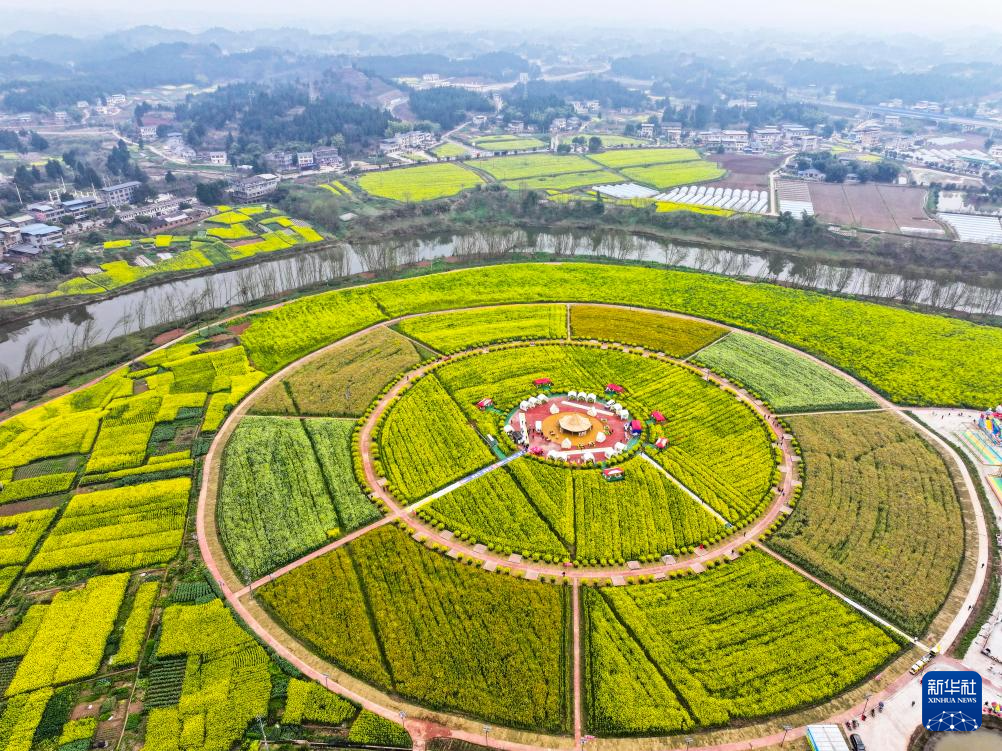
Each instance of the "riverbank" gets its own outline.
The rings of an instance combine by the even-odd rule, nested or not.
[[[524,231],[531,234],[565,232],[587,235],[597,232],[621,231],[664,243],[681,243],[741,253],[775,254],[780,260],[800,259],[805,262],[863,269],[875,274],[904,274],[945,285],[953,283],[1002,287],[1002,251],[964,245],[953,241],[867,233],[851,238],[796,221],[788,226],[770,218],[736,216],[726,220],[694,214],[656,214],[648,210],[614,205],[597,214],[592,207],[538,205],[526,206],[526,202],[497,191],[479,191],[459,199],[420,205],[402,205],[375,217],[359,217],[357,223],[346,226],[322,214],[317,215],[293,201],[281,207],[291,214],[298,212],[336,238],[308,246],[298,246],[259,256],[232,260],[203,268],[159,273],[103,293],[46,297],[20,305],[0,306],[0,327],[176,281],[182,281],[252,266],[266,261],[310,254],[337,247],[469,232]],[[468,204],[486,201],[491,211]]]

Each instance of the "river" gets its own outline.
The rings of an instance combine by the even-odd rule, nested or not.
[[[87,302],[0,327],[0,365],[11,376],[21,375],[115,337],[154,326],[178,324],[234,304],[247,304],[302,288],[331,283],[364,272],[384,273],[414,263],[452,256],[469,260],[529,256],[545,253],[557,257],[604,257],[627,261],[642,261],[747,279],[785,283],[796,287],[900,302],[924,304],[943,311],[996,314],[1002,311],[1002,290],[978,287],[958,282],[950,284],[805,261],[791,256],[680,245],[619,233],[586,234],[530,234],[520,231],[500,231],[493,233],[480,232],[443,238],[337,246],[261,262],[251,266],[161,283],[103,300]]]

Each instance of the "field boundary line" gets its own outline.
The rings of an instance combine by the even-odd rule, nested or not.
[[[400,331],[392,327],[394,323],[390,321],[382,323],[384,328],[408,340],[413,344],[428,350],[433,353],[438,357],[443,357],[446,355],[422,341]]]
[[[233,593],[235,597],[240,598],[253,592],[253,590],[273,581],[278,578],[315,559],[333,551],[353,541],[374,530],[398,519],[402,514],[398,511],[386,515],[375,521],[294,560],[280,568],[255,580],[243,588]]]
[[[402,508],[403,512],[412,512],[435,500],[465,485],[474,480],[487,475],[524,455],[525,451],[519,450],[513,454],[475,471],[438,490],[426,497]]]
[[[760,549],[805,578],[834,595],[867,617],[908,640],[910,644],[917,646],[929,652],[931,648],[920,642],[918,638],[910,635],[880,616],[869,610],[837,589],[807,571],[773,550],[768,545],[760,545]]]
[[[649,455],[645,451],[641,451],[640,456],[652,465],[694,501],[727,527],[731,527],[734,525],[725,518],[669,472]]]
[[[576,578],[572,583],[571,595],[572,599],[572,634],[573,684],[572,688],[573,704],[573,727],[574,749],[582,749],[583,711],[581,634],[580,603],[580,593],[579,582]]]
[[[785,412],[776,414],[781,417],[790,417],[820,415],[845,414],[876,413],[881,412],[895,412],[894,408],[886,407],[873,407],[875,408],[851,409],[841,409],[829,410],[821,409],[813,411]]]
[[[680,360],[683,362],[690,362],[692,358],[696,357],[699,354],[718,343],[723,341],[733,333],[733,329],[727,328],[725,333],[711,342],[699,348]]]

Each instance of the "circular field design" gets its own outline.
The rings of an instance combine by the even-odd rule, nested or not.
[[[767,509],[779,478],[772,444],[777,439],[763,417],[748,403],[689,367],[619,349],[554,342],[471,353],[445,362],[414,380],[383,416],[377,436],[378,471],[388,492],[416,509],[418,517],[470,545],[484,545],[491,551],[555,563],[587,565],[624,565],[629,561],[645,563],[711,546],[743,528]],[[493,457],[506,465],[485,472]]]
[[[265,614],[256,616],[311,667],[322,661],[324,680],[381,711],[431,723],[430,735],[455,727],[472,736],[487,721],[495,739],[545,747],[544,736],[636,737],[706,733],[761,724],[765,736],[787,721],[825,719],[836,697],[862,695],[870,678],[906,655],[911,639],[928,633],[955,579],[963,549],[959,505],[943,461],[914,428],[857,383],[795,351],[703,321],[608,306],[540,304],[408,316],[364,330],[271,377],[220,435],[225,444],[215,515],[228,563]],[[939,524],[937,535],[924,534],[912,524],[916,509]],[[856,538],[878,540],[872,547],[855,545]],[[909,589],[907,603],[893,593]]]

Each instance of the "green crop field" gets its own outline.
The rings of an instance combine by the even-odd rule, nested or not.
[[[469,306],[566,300],[620,304],[625,300],[643,300],[644,306],[703,317],[746,328],[804,350],[856,376],[899,403],[961,405],[979,408],[998,400],[997,384],[1002,380],[1002,330],[953,318],[931,315],[762,283],[754,284],[694,272],[570,264],[549,267],[531,264],[506,265],[387,283],[359,290],[348,290],[316,295],[253,317],[251,328],[241,337],[257,365],[270,371],[350,332],[392,316]],[[970,352],[980,352],[977,369],[971,367]]]
[[[439,351],[449,353],[467,349],[475,345],[514,340],[545,339],[562,339],[566,337],[566,307],[561,305],[537,306],[507,306],[481,310],[465,311],[424,316],[403,321],[396,326],[404,334],[418,340]]]
[[[616,735],[652,735],[685,732],[697,727],[772,716],[818,702],[857,683],[903,649],[891,635],[852,610],[849,606],[761,552],[753,551],[708,573],[665,582],[584,592],[588,642],[584,665],[588,732]]]
[[[799,354],[791,352],[746,334],[734,333],[699,353],[698,360],[762,396],[778,412],[792,412],[873,408],[878,405],[868,395],[843,377]]]
[[[581,156],[545,154],[530,154],[517,156],[497,157],[473,161],[471,165],[501,181],[511,181],[548,176],[595,171],[601,168]]]
[[[475,187],[483,182],[477,174],[454,163],[422,164],[415,167],[368,172],[360,176],[357,182],[364,191],[375,196],[405,202],[420,202],[455,195],[464,190]]]
[[[475,147],[487,151],[511,151],[542,148],[548,146],[548,142],[541,139],[529,136],[509,135],[498,135],[496,136],[486,136],[474,139],[472,142]]]
[[[145,747],[146,751],[172,751],[179,748],[201,748],[207,751],[225,751],[233,746],[254,718],[266,715],[272,686],[267,653],[238,624],[219,599],[202,605],[172,606],[164,613],[162,631],[157,653],[158,660],[186,655],[189,667],[188,675],[198,675],[198,679],[185,679],[179,701],[172,706],[154,708],[149,711]]]
[[[270,386],[256,398],[251,408],[252,413],[267,415],[359,416],[382,388],[396,376],[416,365],[424,356],[413,343],[389,329],[381,327],[361,337],[334,347],[323,356],[299,368],[280,383]]]
[[[693,183],[714,180],[724,176],[725,171],[712,162],[690,162],[663,164],[648,166],[624,168],[620,171],[632,181],[651,185],[662,190],[666,190],[672,187]]]
[[[451,482],[490,463],[493,454],[469,427],[462,413],[434,374],[421,379],[404,393],[401,399],[387,413],[378,438],[382,468],[393,489],[404,499],[416,501]]]
[[[711,324],[647,312],[595,306],[575,305],[571,307],[571,329],[574,338],[611,341],[640,346],[676,357],[685,357],[705,347],[726,333],[726,329]]]
[[[423,507],[419,513],[433,523],[438,523],[507,554],[514,552],[544,559],[598,561],[652,560],[666,553],[678,553],[721,534],[723,526],[648,462],[636,458],[625,462],[626,481],[606,483],[599,470],[576,470],[548,467],[525,458],[511,465],[511,472],[492,472]],[[573,534],[561,536],[559,530],[573,529]]]
[[[475,421],[484,433],[498,433],[496,418],[475,409],[476,402],[487,396],[506,409],[533,393],[531,383],[536,378],[547,377],[553,380],[555,392],[583,389],[600,392],[605,383],[616,382],[626,386],[625,403],[642,417],[657,409],[669,418],[665,425],[655,427],[655,434],[669,437],[669,448],[655,455],[655,460],[731,523],[757,515],[768,500],[774,462],[770,445],[773,436],[748,406],[684,368],[619,352],[579,346],[550,345],[499,351],[458,360],[438,369],[435,375],[470,420]],[[431,487],[440,487],[462,475],[452,473]],[[406,395],[401,402],[416,410]]]
[[[457,143],[447,142],[432,148],[431,153],[440,158],[448,158],[462,156],[470,153],[467,149]]]
[[[802,445],[807,469],[803,496],[794,512],[770,543],[779,551],[862,602],[910,633],[921,634],[942,605],[962,561],[964,533],[959,503],[944,462],[911,426],[892,414],[837,415],[790,417],[795,434]]]
[[[242,420],[227,445],[223,467],[223,482],[219,497],[219,528],[224,545],[236,570],[256,578],[378,517],[378,512],[362,494],[354,480],[350,452],[350,424],[332,420],[299,421],[281,418],[247,417]]]
[[[526,178],[503,182],[508,187],[521,190],[566,190],[581,187],[625,182],[625,178],[616,173],[605,170]]]
[[[470,569],[422,548],[397,529],[381,528],[330,554],[318,558],[260,588],[261,596],[292,632],[315,646],[321,654],[368,682],[436,708],[463,712],[489,721],[556,732],[568,729],[570,713],[566,643],[569,605],[565,589]]]
[[[653,148],[649,149],[631,149],[608,152],[590,155],[590,159],[604,166],[617,168],[696,161],[701,159],[699,153],[692,149],[676,148]]]

